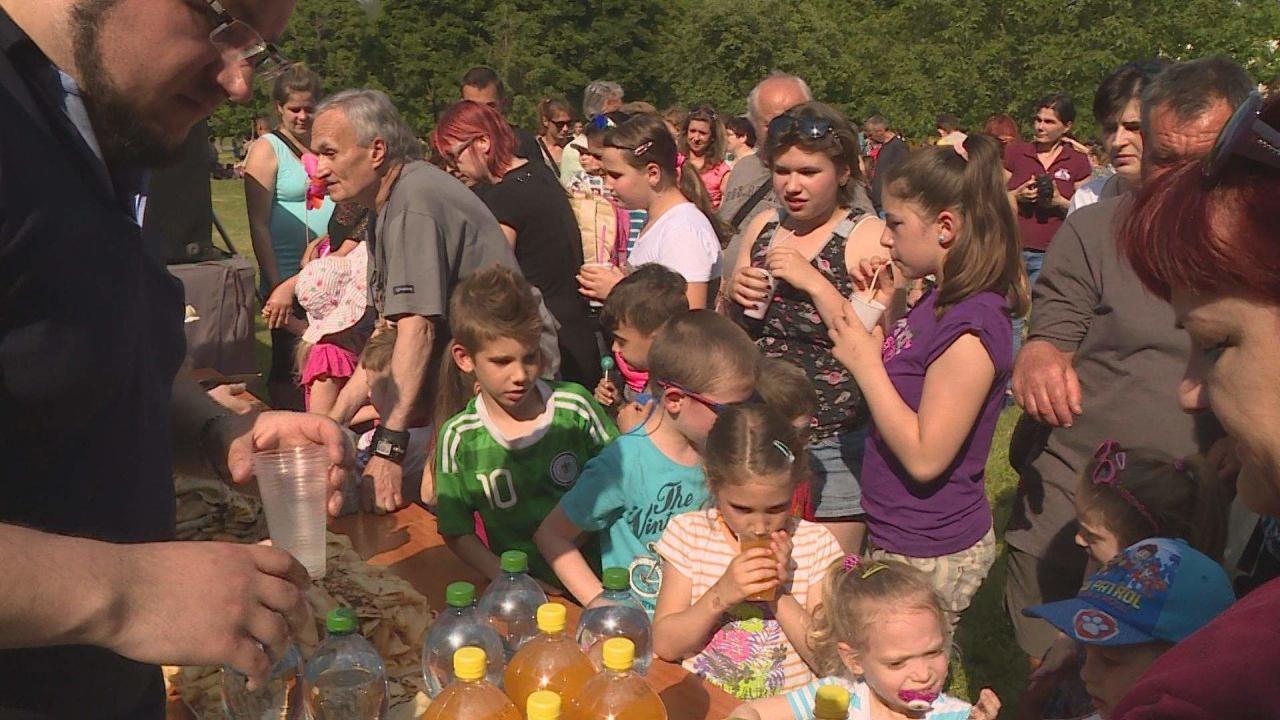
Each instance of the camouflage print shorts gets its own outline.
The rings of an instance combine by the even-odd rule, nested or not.
[[[929,558],[911,557],[882,550],[873,546],[868,553],[873,559],[881,561],[893,560],[915,567],[929,576],[949,615],[953,626],[957,623],[962,613],[968,608],[973,597],[986,577],[996,558],[996,547],[993,528],[975,545],[954,554]]]

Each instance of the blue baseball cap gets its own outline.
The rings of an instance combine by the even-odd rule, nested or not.
[[[1073,599],[1026,608],[1022,614],[1044,619],[1069,636],[1083,643],[1111,646],[1133,645],[1156,641],[1177,643],[1201,628],[1230,606],[1235,599],[1229,577],[1219,564],[1181,540],[1153,538],[1135,543],[1085,581],[1078,595]]]

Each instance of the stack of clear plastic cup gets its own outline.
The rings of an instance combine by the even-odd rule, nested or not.
[[[253,465],[273,546],[289,552],[304,566],[312,578],[324,577],[326,567],[326,517],[327,477],[330,465],[326,449],[318,444],[254,453]]]

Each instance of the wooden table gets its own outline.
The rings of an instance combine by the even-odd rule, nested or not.
[[[331,525],[332,530],[349,536],[356,551],[371,564],[384,567],[407,580],[428,599],[433,608],[443,608],[445,588],[448,583],[461,580],[474,583],[478,589],[487,585],[487,579],[460,560],[444,543],[437,531],[435,517],[418,506],[414,505],[390,515],[357,514],[337,519]],[[680,666],[655,658],[645,678],[662,698],[671,720],[723,720],[739,704],[738,700],[689,673]],[[582,610],[570,600],[555,598],[567,606],[570,625],[575,625]]]

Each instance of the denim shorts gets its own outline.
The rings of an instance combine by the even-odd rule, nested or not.
[[[811,441],[808,446],[810,465],[813,473],[812,482],[812,492],[814,515],[817,519],[850,517],[863,514],[860,485],[857,476],[861,471],[868,425],[862,428]]]

